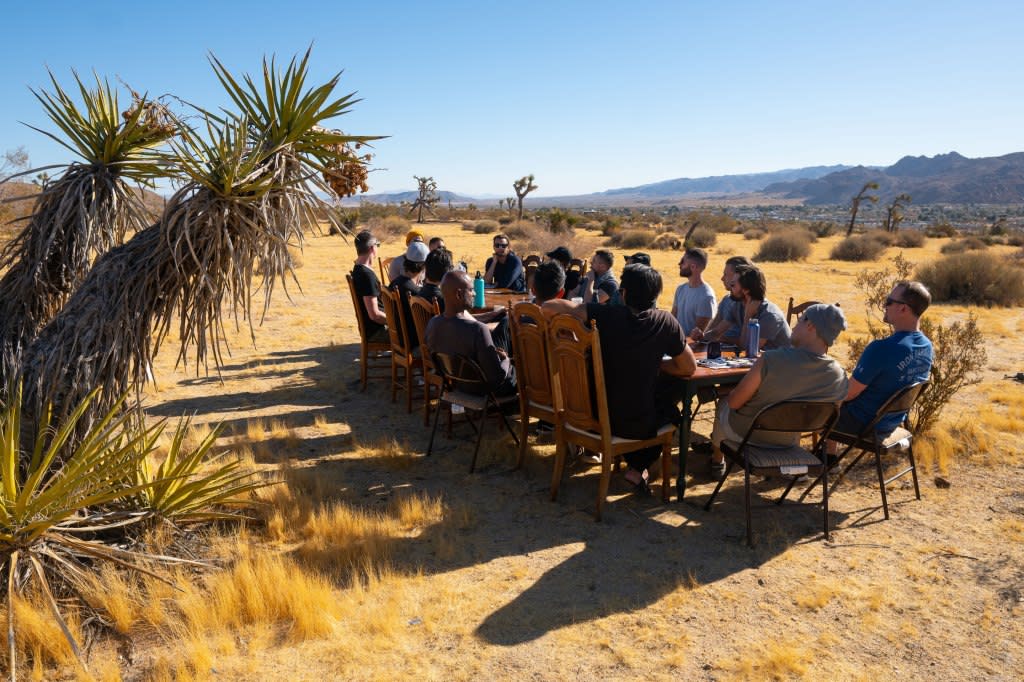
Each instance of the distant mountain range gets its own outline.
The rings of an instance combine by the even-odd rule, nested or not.
[[[550,197],[528,197],[527,204],[531,207],[597,207],[713,203],[749,204],[798,203],[810,205],[845,205],[868,182],[878,182],[879,190],[872,192],[886,203],[900,193],[910,194],[914,204],[968,204],[972,203],[1024,204],[1024,151],[997,157],[968,158],[954,151],[932,157],[906,156],[890,167],[849,166],[845,165],[817,166],[761,173],[678,179],[581,195]],[[383,203],[414,202],[417,195],[415,191],[362,196],[365,200]],[[475,198],[447,191],[442,193],[442,203],[494,205],[494,198]],[[344,202],[349,205],[359,204],[360,198],[354,196]]]
[[[906,156],[891,166],[879,169],[860,166],[829,174],[818,178],[771,184],[763,188],[763,193],[793,199],[802,199],[806,205],[846,204],[867,182],[876,181],[880,188],[874,192],[884,201],[903,193],[909,194],[915,204],[949,203],[954,204],[978,203],[1005,204],[1024,203],[1024,152],[1013,153],[1002,156],[970,159],[954,151],[932,157],[918,156]]]

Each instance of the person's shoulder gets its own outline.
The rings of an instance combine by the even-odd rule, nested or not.
[[[715,293],[714,289],[711,284],[705,281],[706,282],[702,282],[703,288],[703,292],[708,295],[715,299]]]
[[[520,257],[516,254],[512,253],[508,256],[507,260],[512,263],[520,263],[522,262]]]

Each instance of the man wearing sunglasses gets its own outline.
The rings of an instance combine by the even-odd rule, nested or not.
[[[883,320],[894,328],[891,336],[871,342],[866,347],[851,376],[847,396],[834,430],[847,434],[857,435],[869,423],[883,403],[898,390],[906,386],[928,378],[933,360],[932,342],[920,330],[920,318],[931,303],[931,294],[924,285],[915,281],[902,281],[897,283],[883,304],[884,313]],[[879,422],[876,432],[886,436],[900,425],[903,416],[893,415]]]
[[[503,234],[498,234],[493,238],[494,256],[486,260],[484,279],[485,283],[490,284],[497,288],[509,289],[518,292],[525,292],[526,288],[524,267],[520,258],[512,252],[509,238]]]

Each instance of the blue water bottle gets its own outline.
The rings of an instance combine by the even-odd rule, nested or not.
[[[758,319],[751,319],[748,323],[748,335],[746,352],[748,358],[756,358],[759,352],[760,331]]]
[[[479,309],[484,307],[485,303],[485,284],[480,271],[477,271],[474,281],[474,307]]]

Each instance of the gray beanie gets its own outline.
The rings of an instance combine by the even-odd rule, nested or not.
[[[803,316],[807,321],[814,325],[817,335],[829,346],[833,345],[840,332],[847,328],[845,317],[840,307],[836,305],[819,303],[811,306],[804,311]]]

